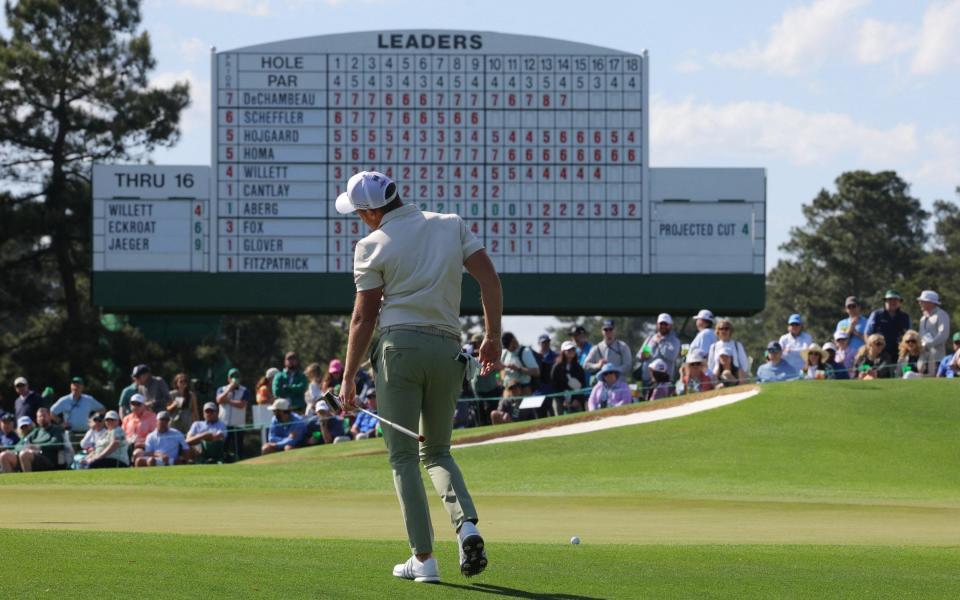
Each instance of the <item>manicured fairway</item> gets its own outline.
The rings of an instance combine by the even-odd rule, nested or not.
[[[944,381],[814,382],[776,385],[741,403],[680,419],[568,437],[454,450],[481,508],[481,527],[490,543],[492,566],[482,577],[467,581],[456,572],[456,549],[439,500],[432,504],[444,581],[467,587],[431,586],[428,590],[391,579],[389,567],[406,556],[405,541],[381,440],[303,450],[237,465],[0,476],[0,507],[4,514],[2,582],[18,581],[13,597],[78,595],[261,597],[480,597],[484,594],[531,598],[624,597],[960,597],[960,412],[960,384]],[[55,579],[36,569],[11,570],[21,560],[59,565]],[[585,542],[576,548],[567,541],[578,534]],[[112,566],[102,578],[98,570],[104,560]]]

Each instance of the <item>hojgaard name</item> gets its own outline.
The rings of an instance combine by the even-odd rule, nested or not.
[[[378,38],[378,48],[385,49],[436,49],[447,50],[468,49],[477,50],[482,49],[483,45],[482,35],[478,34],[465,35],[461,34],[403,34],[399,33],[389,34],[379,33]]]

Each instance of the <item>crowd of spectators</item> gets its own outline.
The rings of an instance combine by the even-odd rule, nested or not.
[[[862,379],[960,376],[960,331],[952,336],[952,348],[946,348],[951,324],[936,292],[924,290],[917,299],[923,316],[915,330],[899,293],[889,289],[884,295],[884,306],[864,317],[858,298],[848,297],[844,303],[845,315],[821,346],[807,332],[802,314],[789,315],[785,334],[767,344],[762,363],[755,369],[744,345],[736,338],[732,322],[703,308],[694,317],[697,332],[689,344],[682,344],[669,313],[658,314],[653,330],[636,353],[618,335],[614,320],[602,322],[602,337],[593,345],[584,326],[573,326],[555,351],[550,334],[539,335],[536,347],[523,345],[511,332],[503,333],[500,369],[465,381],[454,419],[459,428],[601,409],[756,382],[767,383],[802,379]],[[51,387],[38,394],[24,376],[16,377],[14,412],[0,412],[0,468],[4,473],[73,468],[151,467],[190,463],[217,463],[321,444],[338,443],[381,435],[376,416],[336,413],[322,397],[328,392],[338,393],[343,377],[343,362],[337,359],[301,367],[296,351],[285,354],[283,368],[270,368],[248,389],[238,368],[230,369],[210,400],[200,406],[200,395],[186,373],[174,374],[172,389],[145,364],[132,368],[130,385],[120,391],[115,411],[85,392],[83,377],[72,377],[68,394],[56,399]],[[361,405],[376,413],[375,371],[361,368],[356,380]],[[477,335],[464,345],[464,353],[477,355],[483,337]]]

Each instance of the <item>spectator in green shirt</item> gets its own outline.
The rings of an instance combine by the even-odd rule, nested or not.
[[[292,351],[285,354],[285,368],[273,379],[273,393],[275,398],[285,398],[290,401],[291,411],[303,415],[306,407],[305,394],[308,388],[308,382],[306,376],[300,369],[298,355]]]
[[[59,453],[67,449],[64,430],[53,422],[49,409],[44,407],[37,410],[37,424],[35,428],[28,417],[21,417],[19,423],[23,435],[13,451],[4,451],[0,456],[0,465],[5,473],[15,470],[18,463],[23,472],[52,470],[60,466]]]

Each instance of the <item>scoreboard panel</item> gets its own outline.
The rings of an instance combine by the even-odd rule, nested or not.
[[[646,56],[556,40],[491,33],[426,32],[379,33],[371,32],[294,40],[218,53],[214,60],[217,126],[214,158],[217,198],[217,271],[352,273],[353,247],[368,232],[357,219],[343,218],[330,210],[329,199],[337,197],[351,175],[361,170],[377,169],[397,180],[401,197],[425,210],[459,214],[483,243],[501,273],[643,273],[644,183],[646,179]]]
[[[762,169],[651,169],[649,165],[649,63],[646,51],[636,54],[562,40],[488,32],[450,31],[372,31],[286,40],[211,54],[211,167],[99,167],[95,168],[93,303],[113,311],[348,313],[353,304],[353,247],[369,232],[359,219],[339,216],[331,205],[354,172],[377,169],[396,179],[403,200],[429,211],[459,214],[485,246],[502,278],[507,314],[638,314],[711,308],[721,314],[752,313],[764,307],[765,174]],[[479,292],[471,278],[464,277],[463,313],[480,313]],[[122,233],[141,226],[118,223],[150,220],[157,230],[132,237]],[[171,187],[192,168],[193,191]],[[137,192],[117,188],[120,182],[140,185]],[[167,175],[155,189],[150,175]]]

